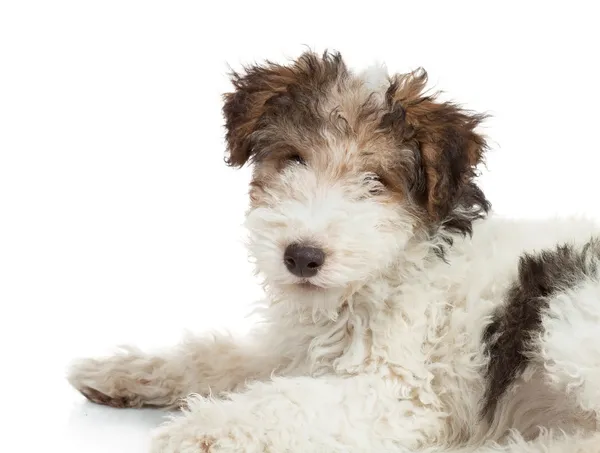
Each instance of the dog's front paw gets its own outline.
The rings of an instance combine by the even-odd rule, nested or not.
[[[264,427],[257,426],[256,420],[249,420],[245,423],[228,419],[224,415],[224,408],[208,404],[203,413],[185,410],[183,414],[175,417],[168,423],[155,430],[151,444],[151,453],[264,453],[271,444],[267,439]]]
[[[92,402],[117,408],[130,408],[146,406],[174,406],[177,402],[177,386],[175,380],[161,375],[161,362],[157,359],[149,358],[133,350],[128,350],[114,356],[101,359],[83,359],[73,362],[70,367],[67,378],[71,385]]]
[[[135,378],[125,370],[119,367],[115,366],[114,360],[108,359],[82,359],[73,363],[69,370],[67,378],[71,385],[92,402],[118,408],[137,407],[141,406],[141,399],[132,390],[132,384],[131,380]],[[139,385],[143,385],[143,381],[140,380]]]
[[[164,429],[153,438],[151,445],[151,453],[216,453],[221,451],[216,444],[217,440],[215,437],[207,435],[184,435],[176,430],[172,429]]]

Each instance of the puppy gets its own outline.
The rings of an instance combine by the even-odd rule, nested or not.
[[[383,67],[356,73],[347,68],[339,54],[307,52],[286,66],[269,62],[232,74],[233,91],[223,96],[229,166],[253,165],[248,217],[249,249],[265,285],[264,319],[246,339],[214,334],[188,339],[171,351],[153,355],[131,348],[107,358],[77,360],[70,369],[69,382],[91,401],[115,407],[183,407],[183,413],[158,430],[151,445],[153,453],[248,452],[403,452],[415,451],[600,452],[600,436],[597,426],[600,403],[600,246],[597,226],[587,221],[514,222],[489,216],[490,204],[475,180],[487,146],[477,128],[485,118],[427,92],[425,71],[389,76]]]

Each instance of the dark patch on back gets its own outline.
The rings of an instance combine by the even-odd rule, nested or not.
[[[500,399],[514,381],[524,372],[533,351],[535,336],[541,332],[543,311],[548,308],[549,299],[558,292],[574,287],[586,278],[596,275],[600,254],[600,239],[593,238],[581,248],[577,248],[572,245],[561,245],[553,249],[534,254],[525,254],[520,258],[517,280],[506,294],[506,304],[495,313],[492,322],[484,331],[483,338],[490,359],[485,374],[487,384],[481,415],[491,419]]]

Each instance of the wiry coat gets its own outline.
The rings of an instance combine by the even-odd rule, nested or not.
[[[254,168],[247,219],[250,253],[265,284],[266,302],[259,309],[264,319],[247,338],[241,340],[217,335],[189,339],[173,351],[153,356],[132,348],[110,358],[81,360],[74,364],[68,379],[92,401],[120,407],[176,406],[184,399],[184,413],[159,430],[153,442],[153,452],[320,452],[447,451],[600,452],[597,422],[600,409],[600,249],[597,225],[583,220],[516,222],[485,216],[491,206],[475,182],[476,170],[484,155],[487,143],[475,129],[484,118],[426,92],[425,71],[389,77],[382,68],[356,75],[347,68],[339,55],[305,53],[291,65],[268,63],[232,76],[235,91],[225,96],[224,105],[229,151],[227,162],[235,167],[251,162]],[[320,248],[325,258],[314,275],[299,276],[285,268],[283,257],[290,243]]]

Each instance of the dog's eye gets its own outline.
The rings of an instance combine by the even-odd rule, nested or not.
[[[369,188],[369,193],[372,195],[378,195],[382,193],[385,187],[381,177],[375,174],[370,174],[365,177],[365,182]]]
[[[295,163],[299,164],[304,165],[306,164],[305,160],[299,155],[297,154],[293,154],[287,158],[287,161],[291,163]]]

